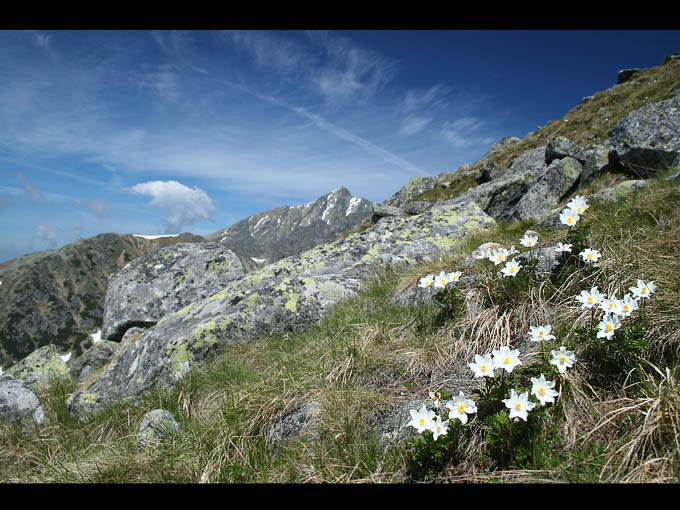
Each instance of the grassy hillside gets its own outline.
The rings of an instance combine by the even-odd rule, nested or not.
[[[0,482],[162,483],[237,482],[254,483],[575,482],[579,483],[640,482],[679,483],[680,479],[680,290],[680,189],[660,176],[619,202],[591,202],[575,227],[548,231],[530,223],[499,223],[496,228],[467,237],[457,251],[431,263],[380,275],[356,297],[337,306],[334,313],[313,329],[270,336],[256,343],[234,346],[208,364],[189,373],[175,390],[158,390],[134,405],[121,403],[84,423],[70,417],[64,402],[74,383],[58,381],[38,393],[50,421],[28,434],[16,426],[0,426]],[[674,58],[626,83],[587,98],[559,121],[554,121],[493,156],[499,165],[559,134],[583,145],[602,138],[621,116],[647,102],[661,100],[680,85],[680,59]],[[608,337],[598,336],[604,312],[583,307],[576,297],[595,287],[607,297],[623,298],[640,279],[657,287]],[[476,404],[464,424],[449,411],[449,432],[437,438],[408,425],[411,410],[453,400],[461,391]],[[183,431],[168,436],[157,448],[138,450],[134,443],[143,414],[155,408],[165,408],[178,419]],[[503,277],[489,259],[471,260],[468,254],[488,241],[515,248],[528,257],[515,277]],[[422,276],[460,270],[464,279],[434,300],[405,305],[397,298],[417,288]],[[506,344],[517,351],[521,363],[510,371],[497,369],[494,377],[476,378],[468,364]],[[558,265],[548,277],[533,270],[537,251],[560,242],[572,243],[572,252],[560,255]],[[534,406],[524,418],[510,419],[505,403],[512,391],[527,392]],[[540,375],[554,384],[555,401],[540,403],[531,391]],[[573,365],[561,371],[550,361],[561,346],[575,357]],[[586,194],[617,182],[620,176],[606,175],[573,194]],[[556,338],[534,343],[529,334],[547,324]],[[519,241],[528,228],[537,232],[538,246],[526,249]],[[602,254],[595,264],[586,263],[578,254],[588,247]]]
[[[212,363],[191,373],[174,392],[156,392],[139,405],[113,407],[87,424],[70,419],[63,403],[71,385],[60,382],[40,395],[52,423],[38,428],[34,437],[14,427],[1,428],[0,480],[12,482],[410,482],[422,481],[587,482],[678,482],[680,478],[680,374],[677,355],[680,344],[680,243],[680,189],[659,179],[621,203],[593,204],[572,230],[544,231],[536,228],[541,248],[566,240],[599,250],[603,256],[595,267],[586,264],[577,256],[564,256],[559,270],[549,279],[533,278],[526,269],[515,278],[501,278],[487,259],[465,267],[463,260],[470,251],[488,240],[515,247],[529,224],[507,224],[467,239],[462,248],[444,259],[403,273],[385,274],[313,330],[273,336],[255,344],[235,346]],[[436,441],[427,433],[399,441],[381,441],[379,431],[392,411],[406,401],[414,409],[433,392],[445,400],[462,390],[474,399],[479,410]],[[640,279],[655,281],[656,290],[623,324],[611,341],[595,336],[599,316],[581,308],[574,296],[593,287],[621,298]],[[455,270],[478,275],[478,283],[460,294],[446,314],[435,303],[411,307],[394,305],[393,296],[415,285],[424,274]],[[511,387],[525,392],[540,373],[556,383],[557,401],[531,410],[528,421],[511,422],[500,400]],[[168,439],[158,448],[139,452],[133,444],[143,413],[160,406],[174,413],[184,430]],[[521,366],[484,386],[466,364],[506,343],[520,350]],[[319,405],[310,431],[283,441],[273,441],[278,421],[312,401]],[[548,362],[549,352],[561,346],[575,353],[575,365],[561,374]],[[542,343],[527,341],[531,326],[550,324],[557,339]]]

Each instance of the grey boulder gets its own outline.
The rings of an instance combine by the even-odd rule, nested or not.
[[[159,321],[163,316],[179,310],[190,303],[206,298],[221,289],[224,284],[243,275],[244,271],[242,264],[234,252],[215,242],[183,243],[157,250],[134,260],[110,277],[104,307],[102,337],[107,340],[120,341],[127,329],[134,326],[150,326]]]

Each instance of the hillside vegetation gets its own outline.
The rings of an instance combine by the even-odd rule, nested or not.
[[[135,404],[116,403],[83,422],[70,415],[65,403],[74,383],[57,380],[38,391],[48,420],[30,433],[16,424],[1,427],[0,480],[10,482],[145,483],[305,483],[522,482],[622,483],[633,482],[677,483],[680,479],[680,220],[680,188],[660,174],[623,199],[613,202],[588,200],[588,207],[573,228],[547,228],[528,222],[498,222],[498,226],[468,235],[455,251],[425,265],[381,273],[355,297],[336,306],[333,313],[313,328],[271,335],[258,342],[232,345],[217,357],[186,375],[174,389],[157,389]],[[570,111],[562,121],[554,121],[496,155],[499,164],[557,134],[583,144],[602,138],[621,115],[680,87],[679,58],[625,83],[599,93]],[[604,312],[585,307],[575,298],[596,288],[607,297],[624,298],[641,280],[654,291],[639,299],[639,306],[608,336],[598,335]],[[463,412],[465,420],[452,418],[459,407],[450,408],[448,432],[438,437],[409,425],[412,411],[452,401],[462,392],[476,404]],[[182,427],[151,448],[136,447],[138,427],[146,412],[160,408],[170,411]],[[510,419],[505,403],[511,391],[528,392],[541,376],[554,383],[555,400],[535,403],[524,418]],[[490,242],[519,249],[522,267],[515,277],[504,277],[490,259],[469,257],[474,250]],[[515,349],[521,363],[511,370],[497,369],[494,377],[476,377],[468,364],[504,346]],[[461,270],[461,281],[435,293],[432,299],[408,300],[403,297],[418,290],[423,277]],[[539,255],[560,242],[572,244],[549,273],[540,271]],[[572,193],[568,200],[611,185],[620,177],[609,174]],[[561,348],[574,356],[573,364],[564,368],[550,353]],[[535,342],[529,336],[546,324],[554,338]],[[529,229],[535,232],[537,244],[528,248],[519,243]],[[589,248],[601,254],[594,264],[578,254]]]

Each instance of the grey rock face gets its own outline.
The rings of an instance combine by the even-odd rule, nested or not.
[[[165,315],[177,311],[192,302],[198,301],[215,293],[226,283],[244,274],[244,269],[236,254],[218,243],[206,242],[202,243],[182,243],[155,251],[131,262],[109,279],[104,308],[102,338],[119,342],[126,330],[133,326],[154,324]]]
[[[89,410],[110,399],[133,397],[157,384],[173,386],[194,365],[199,364],[225,346],[235,342],[251,342],[270,332],[302,329],[316,323],[328,314],[337,303],[355,295],[361,286],[372,280],[377,272],[394,265],[421,263],[452,249],[469,232],[493,226],[495,222],[473,202],[453,205],[438,205],[426,212],[409,218],[386,217],[371,228],[282,260],[228,283],[217,293],[204,300],[195,302],[177,312],[165,316],[126,348],[90,386],[74,394],[69,405],[72,413],[79,414],[82,402]]]
[[[400,208],[383,204],[372,203],[373,213],[372,219],[373,223],[375,223],[384,217],[397,216],[401,216],[405,214],[404,210]]]
[[[48,250],[23,256],[0,264],[0,345],[0,364],[4,365],[21,360],[40,347],[51,344],[57,346],[63,353],[72,351],[78,356],[90,339],[90,333],[101,329],[105,295],[109,276],[130,261],[159,247],[181,242],[197,242],[203,238],[191,234],[153,239],[146,239],[138,236],[107,233],[74,242],[56,250]]]
[[[275,424],[271,433],[271,440],[273,444],[277,444],[281,442],[295,437],[305,435],[313,439],[315,432],[315,427],[318,423],[321,410],[321,405],[315,401],[310,401],[300,408],[287,415]]]
[[[70,369],[72,378],[76,380],[76,385],[81,385],[98,370],[107,364],[115,355],[120,345],[115,342],[105,340],[101,340],[95,343],[80,356],[76,358],[71,362]]]
[[[458,197],[441,203],[446,204],[456,204],[471,201],[475,202],[490,216],[497,220],[509,220],[513,218],[515,206],[545,172],[547,168],[545,161],[545,145],[535,149],[527,151],[512,161],[508,171],[496,179],[479,185],[467,191]]]
[[[51,380],[61,378],[66,379],[70,378],[69,369],[54,345],[48,345],[38,349],[22,360],[11,367],[6,372],[8,375],[21,380],[28,385],[34,387],[47,383]]]
[[[145,414],[140,425],[136,441],[137,448],[142,449],[158,446],[163,440],[181,431],[181,427],[169,411],[162,409],[155,409]]]
[[[341,187],[309,203],[292,207],[285,206],[252,215],[225,229],[206,236],[208,241],[215,241],[232,250],[242,257],[255,263],[255,268],[310,249],[366,222],[371,220],[373,213],[372,202],[359,197],[353,197],[346,188]]]
[[[422,193],[433,189],[439,181],[436,177],[418,176],[411,179],[396,193],[383,201],[383,204],[398,207],[403,209],[405,207],[416,197]]]
[[[647,178],[676,165],[680,154],[680,96],[675,96],[666,100],[646,105],[641,108],[630,113],[624,117],[608,132],[613,148],[611,153],[617,163],[633,175],[639,178]]]
[[[33,423],[40,424],[46,421],[46,417],[44,411],[36,395],[30,387],[25,383],[8,375],[2,375],[0,378],[0,418],[3,423],[16,423],[29,424]]]
[[[534,220],[538,221],[550,214],[551,209],[557,206],[561,200],[565,196],[578,180],[582,171],[582,167],[578,160],[571,157],[553,160],[543,174],[534,185],[530,187],[515,206],[513,212],[513,218],[519,220]]]
[[[430,209],[433,205],[431,202],[417,201],[409,203],[405,211],[411,214],[420,214]]]
[[[557,136],[550,139],[546,147],[545,156],[546,162],[549,166],[555,159],[562,159],[567,157],[571,157],[577,160],[582,164],[584,164],[587,158],[585,152],[578,146],[566,138],[565,137]]]

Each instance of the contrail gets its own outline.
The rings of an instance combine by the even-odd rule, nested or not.
[[[251,95],[290,110],[298,115],[311,121],[319,128],[339,138],[354,144],[390,163],[394,164],[405,171],[410,175],[428,175],[426,171],[397,156],[365,139],[358,136],[340,127],[333,124],[317,114],[309,112],[306,108],[294,106],[272,96],[255,92],[241,85],[230,83],[230,85]]]

